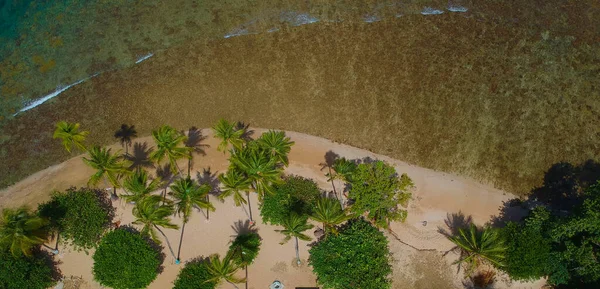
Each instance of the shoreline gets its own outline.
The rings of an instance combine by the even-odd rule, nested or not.
[[[408,207],[408,217],[405,223],[392,223],[392,229],[401,240],[400,242],[386,232],[394,258],[393,288],[427,288],[420,285],[433,284],[442,288],[458,288],[463,274],[455,274],[455,266],[450,265],[457,256],[450,254],[443,258],[440,254],[453,246],[437,229],[443,226],[448,214],[461,212],[472,217],[476,223],[482,224],[498,211],[498,206],[515,195],[481,184],[467,178],[419,167],[362,149],[305,134],[285,131],[295,143],[290,154],[290,166],[285,170],[285,174],[294,174],[314,179],[322,189],[330,190],[330,185],[326,180],[319,164],[324,161],[324,154],[329,151],[351,159],[368,157],[383,160],[393,165],[399,174],[406,173],[414,182],[416,187]],[[250,288],[264,288],[275,278],[282,280],[286,286],[314,286],[314,276],[307,266],[296,267],[291,266],[294,255],[291,243],[282,246],[277,244],[283,237],[274,231],[275,227],[261,224],[255,195],[253,203],[260,235],[263,239],[263,248],[255,265],[249,267]],[[80,155],[39,172],[0,192],[0,207],[28,204],[33,207],[37,203],[47,200],[52,189],[63,190],[70,186],[84,186],[91,171],[84,165]],[[246,217],[242,209],[234,207],[230,199],[222,203],[212,200],[217,208],[207,224],[203,213],[195,211],[188,229],[182,251],[183,261],[202,255],[226,251],[231,224]],[[63,247],[59,255],[60,267],[65,276],[81,276],[87,283],[89,288],[100,288],[92,280],[91,270],[92,262],[90,256]],[[206,157],[194,155],[194,171],[201,171],[209,166],[212,173],[218,173],[227,167],[227,156],[216,150],[217,141],[209,130],[203,129],[203,135],[208,137],[205,143],[209,145]],[[148,288],[168,288],[181,267],[175,264],[171,257],[166,257],[164,271]],[[117,208],[116,219],[127,225],[132,219],[129,205],[117,200],[114,204]],[[301,244],[301,259],[308,258],[308,241]],[[170,240],[177,240],[179,231],[168,229],[166,233]],[[521,288],[519,284],[508,285],[498,281],[499,288]],[[140,137],[133,142],[151,142],[151,137]],[[265,129],[253,128],[255,137]],[[121,145],[113,144],[109,148],[118,149]],[[534,282],[526,286],[537,288]],[[206,232],[210,232],[210,238],[206,238]],[[435,249],[435,251],[419,251],[419,250]],[[421,224],[427,220],[427,227]],[[402,287],[410,283],[411,287]],[[174,218],[177,223],[181,220]]]

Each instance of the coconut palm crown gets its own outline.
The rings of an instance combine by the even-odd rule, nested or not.
[[[222,151],[224,153],[228,150],[230,145],[232,146],[234,150],[240,150],[245,142],[243,137],[245,133],[245,129],[237,129],[235,123],[231,123],[224,119],[220,119],[217,124],[213,128],[214,136],[221,140],[217,148],[218,151]]]
[[[458,234],[455,236],[448,236],[448,239],[454,243],[460,251],[461,255],[460,259],[455,262],[455,264],[464,264],[467,268],[467,275],[470,275],[477,267],[483,263],[488,263],[497,267],[501,267],[504,266],[503,259],[504,261],[506,248],[502,237],[497,229],[487,227],[479,229],[472,223],[468,229],[460,228]]]
[[[282,170],[277,167],[277,160],[271,156],[268,152],[263,150],[256,146],[249,145],[240,151],[234,153],[230,159],[233,168],[236,168],[243,172],[244,174],[251,182],[252,187],[256,192],[261,200],[265,193],[273,193],[272,185],[275,184],[282,183],[281,174],[282,176]]]
[[[25,207],[21,207],[16,209],[7,208],[3,209],[0,221],[0,248],[3,250],[8,249],[15,256],[19,256],[23,254],[31,257],[33,248],[44,243],[47,239],[48,233],[46,226],[49,221],[33,214]]]
[[[236,206],[240,206],[243,204],[248,204],[242,193],[250,191],[251,180],[245,177],[242,172],[234,168],[230,168],[225,174],[219,174],[219,180],[222,184],[223,188],[218,196],[219,200],[223,200],[228,197],[233,197],[234,202]]]
[[[149,177],[147,172],[142,169],[136,169],[134,173],[128,176],[123,182],[123,186],[126,192],[129,193],[123,195],[124,199],[129,202],[138,202],[143,198],[150,195],[154,191],[160,188],[161,183],[159,179],[153,179],[149,181]]]
[[[121,160],[119,154],[112,154],[110,149],[102,148],[94,145],[89,151],[89,158],[84,157],[83,161],[97,171],[89,178],[88,185],[94,186],[97,185],[102,178],[106,178],[114,188],[120,187],[119,178],[124,175],[130,173],[127,169],[129,166],[128,162]]]
[[[326,237],[328,233],[338,234],[336,226],[342,223],[351,218],[351,216],[346,214],[337,200],[323,197],[318,199],[312,215],[309,217],[312,219],[323,224],[323,229]]]
[[[314,227],[314,225],[308,223],[306,218],[295,213],[291,213],[285,220],[284,218],[282,225],[284,229],[275,231],[282,233],[285,237],[280,244],[284,244],[288,242],[291,238],[295,238],[295,248],[296,252],[297,262],[299,264],[301,263],[299,255],[299,245],[298,239],[305,241],[309,241],[312,239],[307,235],[303,232]]]
[[[62,140],[62,143],[67,152],[71,152],[72,145],[78,148],[85,152],[86,148],[83,143],[86,137],[90,133],[87,131],[79,131],[80,125],[79,123],[69,123],[65,121],[60,121],[56,124],[56,128],[53,134],[53,138],[56,139],[58,138]]]
[[[228,253],[222,260],[218,254],[214,254],[209,257],[209,263],[207,267],[208,271],[213,277],[203,282],[214,282],[218,284],[224,280],[232,285],[237,289],[236,283],[241,283],[245,281],[245,278],[239,278],[235,276],[240,267],[233,262],[232,256]]]
[[[290,153],[292,145],[296,142],[291,141],[289,137],[286,136],[284,131],[278,131],[270,130],[262,134],[260,138],[257,139],[259,146],[268,152],[273,157],[287,167],[289,165],[288,154]]]
[[[193,180],[188,177],[184,179],[179,179],[174,182],[169,193],[174,199],[177,214],[182,215],[184,223],[188,222],[192,212],[192,208],[195,206],[199,208],[206,209],[213,211],[215,210],[214,206],[206,200],[206,197],[209,193],[211,189],[209,185],[205,184],[201,185],[196,184]]]
[[[171,170],[175,175],[179,170],[176,161],[183,158],[190,158],[190,152],[191,148],[183,146],[187,137],[182,133],[167,125],[165,125],[151,132],[157,147],[157,149],[150,154],[150,159],[158,163],[162,162],[165,158],[169,161]]]

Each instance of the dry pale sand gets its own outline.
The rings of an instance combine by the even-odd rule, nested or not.
[[[416,184],[408,210],[409,214],[405,223],[393,223],[392,228],[401,241],[387,233],[394,259],[393,288],[462,288],[462,272],[458,273],[456,265],[449,265],[458,257],[453,253],[442,256],[453,245],[437,231],[439,227],[443,227],[447,214],[461,212],[472,217],[476,223],[483,224],[496,214],[503,201],[510,199],[513,195],[466,178],[415,166],[361,149],[337,143],[321,138],[294,132],[286,132],[296,142],[290,154],[290,165],[286,170],[286,174],[295,174],[314,179],[325,190],[332,190],[321,169],[325,153],[331,150],[337,154],[351,159],[367,157],[384,160],[394,165],[399,173],[406,173]],[[253,215],[257,223],[258,231],[263,240],[262,248],[254,264],[249,267],[249,289],[267,288],[274,280],[281,280],[287,288],[316,286],[315,277],[311,269],[304,264],[299,267],[294,265],[295,252],[293,241],[280,246],[282,235],[274,231],[277,227],[261,224],[256,197],[252,194]],[[187,224],[181,254],[184,261],[215,253],[224,254],[235,233],[233,227],[236,222],[245,222],[248,218],[244,209],[234,206],[230,199],[222,203],[211,197],[216,209],[208,221],[204,212],[195,211],[191,221]],[[35,208],[37,204],[48,200],[51,192],[56,190],[61,191],[73,186],[84,186],[92,172],[81,160],[82,156],[77,156],[63,163],[47,168],[0,192],[0,207],[15,207],[25,204]],[[63,247],[58,256],[63,275],[80,277],[87,283],[81,288],[101,288],[99,284],[93,281],[91,251],[89,255]],[[208,137],[205,143],[209,145],[206,156],[195,155],[193,174],[207,168],[214,174],[222,173],[228,165],[227,156],[216,150],[217,141],[209,130],[202,130]],[[165,247],[164,271],[148,288],[170,288],[182,266],[174,264],[174,259]],[[131,205],[116,200],[117,213],[115,221],[120,220],[122,225],[132,223]],[[507,282],[501,276],[497,288],[540,288],[543,282],[527,283]],[[176,251],[180,230],[164,230]],[[308,257],[308,242],[300,242],[301,258],[305,261]],[[143,137],[134,141],[152,143],[151,137]],[[255,128],[255,136],[265,130]],[[224,283],[220,288],[232,288],[229,284]],[[174,217],[174,222],[181,224],[181,219]],[[182,161],[179,167],[186,168],[186,162]],[[111,147],[116,150],[121,148],[116,144]],[[419,251],[415,248],[432,250]],[[427,221],[427,225],[423,226],[423,221]]]

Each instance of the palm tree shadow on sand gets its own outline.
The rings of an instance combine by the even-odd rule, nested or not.
[[[238,237],[236,236],[252,233],[258,233],[258,228],[253,224],[251,224],[250,220],[237,220],[231,227],[233,230],[235,234],[230,237]]]
[[[191,152],[202,156],[206,156],[207,154],[205,150],[211,146],[202,143],[209,137],[202,134],[202,130],[194,126],[188,129],[186,142],[184,142],[184,146],[190,148]],[[188,174],[190,174],[191,169],[194,165],[193,158],[188,159]]]
[[[253,139],[252,135],[253,136],[255,132],[255,131],[250,129],[250,124],[247,124],[241,121],[237,121],[239,122],[236,122],[235,127],[236,130],[244,130],[244,132],[241,137],[243,140],[248,141],[252,141]]]
[[[211,168],[209,167],[203,169],[202,173],[198,172],[197,171],[196,177],[198,181],[199,184],[201,185],[205,184],[210,186],[211,188],[209,194],[214,196],[218,196],[221,192],[220,187],[220,183],[217,172],[213,173],[211,172]]]
[[[153,163],[149,158],[149,155],[155,150],[151,147],[149,147],[147,142],[142,143],[136,142],[133,146],[132,154],[127,154],[123,157],[127,160],[131,162],[130,170],[146,168],[149,169],[155,167]]]

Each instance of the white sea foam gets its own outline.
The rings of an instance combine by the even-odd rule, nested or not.
[[[31,102],[26,106],[13,115],[14,116],[22,112],[24,112],[34,108],[53,98],[57,96],[61,93],[76,85],[77,85],[85,81],[98,75],[100,74],[96,72],[96,74],[73,83],[65,86],[58,86],[57,89],[53,92],[41,98],[35,100]]]
[[[140,57],[136,60],[135,64],[138,64],[148,59],[154,55],[153,53],[149,53]]]
[[[468,10],[469,9],[463,6],[451,5],[450,4],[447,8],[448,11],[455,12],[467,12]]]
[[[436,15],[443,14],[444,12],[444,11],[432,8],[433,7],[425,7],[421,12],[422,15]]]
[[[300,13],[293,11],[285,11],[287,12],[282,12],[280,15],[280,20],[283,22],[287,22],[291,24],[293,26],[299,26],[319,22],[319,18],[309,15],[311,14],[305,13]]]
[[[275,27],[268,29],[267,32],[270,33],[276,32],[280,30],[279,28]]]
[[[363,18],[364,22],[369,23],[371,23],[381,21],[381,18],[379,16],[372,14],[370,15],[365,15]]]

